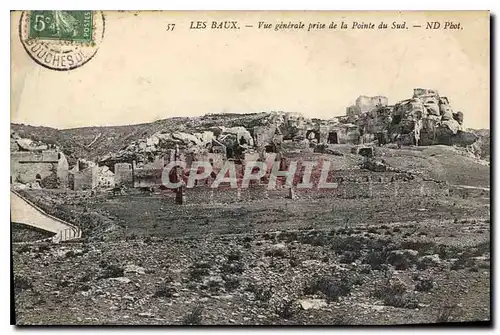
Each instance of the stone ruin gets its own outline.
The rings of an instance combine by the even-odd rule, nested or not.
[[[329,145],[342,144],[368,144],[429,145],[438,144],[468,146],[477,141],[477,136],[463,128],[463,113],[452,109],[448,98],[431,89],[415,88],[412,97],[390,106],[387,96],[359,96],[353,105],[346,108],[346,114],[326,120],[304,118],[303,114],[278,111],[248,114],[231,122],[227,128],[224,117],[205,116],[196,120],[194,128],[170,131],[165,130],[159,131],[146,138],[136,140],[120,150],[100,158],[97,169],[88,167],[69,170],[61,152],[45,144],[19,138],[11,138],[14,180],[23,180],[30,176],[32,182],[39,173],[43,177],[56,168],[60,186],[81,189],[119,185],[131,187],[148,187],[160,181],[159,171],[172,159],[173,152],[178,149],[182,159],[188,163],[198,160],[210,161],[215,168],[222,166],[226,160],[231,159],[241,164],[250,160],[266,160],[270,154],[289,153],[338,153]],[[42,156],[49,153],[59,155],[48,160]],[[34,155],[41,155],[40,160],[33,159]],[[30,160],[23,157],[30,154]]]
[[[10,138],[10,150],[11,154],[10,165],[10,182],[18,187],[39,188],[68,188],[68,162],[66,157],[63,152],[53,145],[25,138],[21,138],[17,133],[13,132]]]
[[[476,135],[465,130],[463,126],[464,115],[461,111],[454,112],[447,97],[442,96],[435,90],[429,89],[415,88],[412,98],[401,101],[392,106],[388,105],[387,98],[375,97],[361,97],[356,100],[356,104],[348,108],[347,117],[359,127],[362,142],[366,143],[376,141],[380,144],[391,143],[397,143],[403,145],[436,145],[436,144],[465,146],[472,145],[477,139]]]
[[[463,113],[459,111],[455,112],[450,105],[448,98],[440,95],[436,90],[416,88],[410,98],[390,106],[387,96],[359,96],[356,100],[355,104],[346,108],[346,115],[333,118],[329,120],[309,119],[298,113],[288,113],[280,111],[252,114],[248,120],[228,127],[211,123],[208,127],[197,126],[195,131],[174,132],[160,131],[145,139],[140,139],[131,143],[120,151],[102,159],[99,165],[106,164],[115,171],[115,181],[117,185],[124,184],[134,187],[144,187],[157,184],[160,179],[158,172],[163,168],[156,163],[161,161],[163,166],[173,159],[174,148],[178,148],[182,159],[188,163],[198,160],[211,161],[214,167],[221,167],[227,159],[232,159],[242,164],[249,160],[265,160],[271,153],[310,153],[315,152],[336,153],[327,146],[337,144],[349,144],[353,145],[366,144],[430,145],[437,144],[467,146],[473,144],[477,138],[474,134],[466,131],[463,126]]]

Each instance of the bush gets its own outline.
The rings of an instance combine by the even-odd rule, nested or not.
[[[308,233],[303,235],[299,238],[300,243],[304,244],[308,244],[314,246],[323,246],[328,244],[330,239],[330,238],[326,232],[318,231],[312,231]]]
[[[16,276],[14,276],[14,287],[16,292],[18,292],[22,291],[26,289],[32,289],[33,287],[32,283],[30,278],[18,275]]]
[[[161,283],[157,288],[154,294],[154,297],[170,298],[178,291],[173,287],[171,286],[167,283]]]
[[[443,323],[452,322],[456,320],[460,315],[461,314],[459,308],[455,305],[451,305],[453,306],[443,306],[440,308],[436,317],[436,323]]]
[[[415,287],[416,290],[420,292],[427,292],[433,289],[434,288],[434,284],[432,280],[428,279],[420,279],[422,280],[418,281]]]
[[[29,245],[25,244],[21,245],[17,250],[18,253],[23,253],[31,251],[31,247]]]
[[[210,291],[215,293],[219,291],[221,287],[221,282],[214,280],[209,280],[207,284],[208,288]],[[205,285],[201,285],[202,288]]]
[[[228,258],[228,262],[239,261],[242,259],[242,252],[238,250],[235,250],[230,252],[227,257]]]
[[[377,289],[373,292],[373,296],[383,301],[384,305],[391,306],[399,308],[411,308],[409,309],[417,308],[418,304],[418,300],[416,298],[413,294],[407,293],[407,289],[403,282],[397,281],[391,281],[389,278],[381,287]]]
[[[93,280],[94,276],[94,273],[92,272],[87,272],[78,280],[81,282],[87,282]]]
[[[264,287],[250,283],[245,290],[253,293],[256,300],[263,302],[268,302],[272,296],[272,289],[269,287]]]
[[[283,244],[282,243],[273,245],[265,252],[265,256],[276,257],[286,257],[288,250],[286,246]]]
[[[386,262],[387,253],[385,251],[373,250],[367,254],[367,255],[364,261],[365,264],[369,264],[373,270],[378,270],[382,269],[382,267]]]
[[[223,273],[234,274],[240,274],[244,272],[244,264],[241,262],[227,262],[229,263],[225,263],[222,267],[221,270]]]
[[[306,295],[313,295],[319,292],[324,294],[328,301],[338,301],[339,297],[346,296],[350,293],[352,288],[353,282],[347,278],[343,279],[335,279],[323,277],[313,279],[309,282],[305,283],[303,289],[303,293]]]
[[[189,271],[189,275],[191,279],[192,280],[197,281],[199,281],[203,278],[201,277],[207,276],[210,274],[209,270],[205,268],[201,268],[191,267]]]
[[[345,264],[350,264],[354,262],[361,256],[360,251],[346,251],[340,256],[339,261],[340,263]]]
[[[247,236],[243,237],[242,241],[246,243],[249,243],[253,241],[254,240],[253,236]]]
[[[185,325],[197,325],[201,324],[202,320],[203,307],[200,305],[198,305],[192,309],[183,319],[182,324]]]
[[[464,269],[469,267],[473,267],[475,264],[475,263],[474,259],[469,258],[468,255],[463,254],[452,264],[451,269],[452,270],[457,270]]]
[[[277,305],[275,309],[276,314],[281,318],[286,319],[290,319],[294,316],[295,312],[293,301],[285,299]]]
[[[40,244],[38,247],[38,252],[43,252],[50,251],[51,249],[50,245],[48,244]]]
[[[359,251],[365,248],[367,242],[367,238],[359,237],[349,236],[347,237],[336,237],[332,239],[331,245],[331,249],[338,253],[343,253],[346,251]]]
[[[300,265],[301,265],[301,263],[300,259],[294,256],[293,256],[289,259],[289,263],[291,267],[296,267]]]
[[[405,270],[409,268],[409,267],[416,262],[417,253],[412,250],[394,250],[389,252],[386,259],[386,262],[394,266],[398,270]]]
[[[101,279],[112,278],[123,277],[124,275],[124,269],[121,267],[117,265],[113,264],[108,264],[101,262],[101,267],[103,267],[104,268],[102,273],[100,277]]]
[[[65,257],[68,258],[73,258],[77,256],[77,254],[72,250],[68,250],[70,251],[66,252]]]
[[[238,277],[234,276],[224,276],[222,277],[225,283],[224,284],[227,291],[232,291],[236,289],[240,286],[240,281]]]

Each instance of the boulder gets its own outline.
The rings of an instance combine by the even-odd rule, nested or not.
[[[442,121],[440,127],[441,129],[441,133],[447,134],[449,135],[453,135],[457,134],[458,131],[461,130],[461,127],[459,123],[451,118],[445,121]]]
[[[145,274],[145,269],[142,267],[133,264],[129,264],[124,267],[124,273],[132,273],[141,274]]]
[[[266,253],[267,255],[277,257],[285,257],[288,253],[288,249],[285,244],[281,243],[279,243],[271,246]]]
[[[435,254],[431,255],[426,255],[419,258],[417,262],[417,267],[422,270],[430,267],[434,267],[438,266],[442,264],[442,262],[438,254]]]
[[[432,101],[433,102],[428,102],[424,104],[428,114],[438,116],[440,115],[440,111],[439,106],[436,102]]]
[[[131,282],[131,280],[129,278],[125,277],[118,277],[114,278],[110,278],[111,280],[126,284]]]
[[[315,309],[319,309],[327,306],[327,302],[323,299],[302,299],[298,301],[300,302],[299,303],[304,310]]]

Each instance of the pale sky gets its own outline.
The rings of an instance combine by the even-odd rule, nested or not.
[[[386,95],[391,104],[410,97],[416,87],[437,89],[441,95],[447,96],[453,109],[464,113],[465,127],[489,128],[489,13],[484,12],[437,12],[425,14],[421,12],[287,12],[189,12],[141,12],[136,16],[132,13],[105,12],[106,22],[104,39],[95,57],[80,68],[70,71],[54,71],[40,66],[31,59],[21,45],[18,34],[19,12],[11,14],[11,118],[12,122],[63,128],[104,125],[121,125],[149,122],[174,116],[195,116],[220,112],[243,113],[277,110],[302,113],[307,117],[329,118],[344,114],[346,108],[360,95]],[[363,22],[386,23],[407,21],[408,30],[369,30],[267,31],[256,29],[259,21],[273,23],[302,21],[306,24],[319,21],[327,23],[345,21],[351,26],[353,21]],[[233,31],[189,30],[190,21],[224,20],[238,20],[242,29]],[[461,22],[462,30],[429,30],[411,27],[414,23],[425,27],[426,21],[450,21]],[[174,32],[165,31],[168,23],[177,23]],[[246,24],[255,25],[246,29]]]

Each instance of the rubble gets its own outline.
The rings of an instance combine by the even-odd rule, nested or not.
[[[327,304],[326,300],[322,299],[301,299],[303,300],[299,300],[299,302],[301,306],[304,310],[315,309],[319,309],[327,306]]]
[[[145,269],[142,267],[133,264],[129,264],[125,266],[124,267],[124,273],[132,273],[141,274],[145,274]]]
[[[454,113],[447,97],[440,96],[436,90],[416,88],[411,98],[399,102],[394,105],[388,105],[388,97],[378,96],[373,97],[361,96],[356,100],[356,104],[347,108],[345,116],[335,117],[329,120],[308,119],[299,113],[272,112],[259,114],[253,122],[230,127],[221,124],[193,132],[158,132],[147,138],[133,142],[116,155],[129,160],[132,157],[166,154],[166,150],[171,149],[178,145],[183,152],[202,154],[206,152],[221,151],[225,153],[227,158],[237,158],[247,150],[263,148],[267,151],[279,151],[284,144],[290,147],[291,142],[307,144],[301,151],[310,146],[349,143],[353,144],[368,143],[399,143],[403,145],[424,145],[441,144],[466,146],[474,143],[477,137],[463,128],[463,113],[459,111]]]

